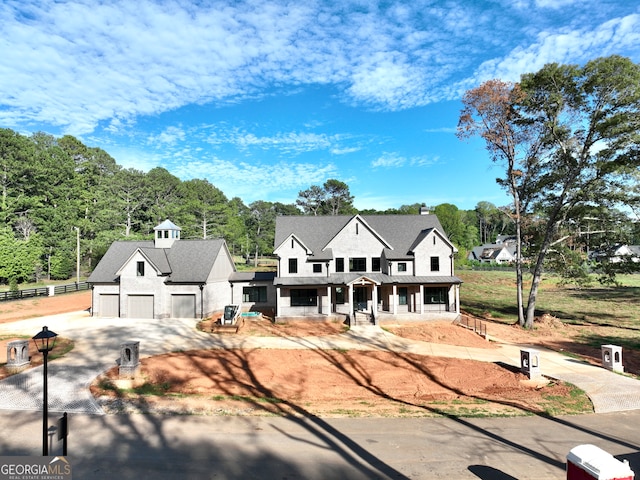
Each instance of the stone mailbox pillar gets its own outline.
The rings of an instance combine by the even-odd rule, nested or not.
[[[139,366],[139,341],[134,342],[126,342],[121,345],[119,367],[119,376],[122,378],[130,378],[135,377],[138,372]]]
[[[601,345],[602,361],[603,367],[615,372],[624,372],[624,368],[622,364],[622,347],[614,345]]]
[[[540,352],[536,350],[530,349],[523,349],[520,351],[521,365],[521,371],[528,376],[529,379],[539,378],[542,376],[540,366]]]
[[[17,373],[27,368],[30,364],[28,342],[30,341],[26,340],[16,340],[7,343],[7,359],[6,368],[12,373]]]

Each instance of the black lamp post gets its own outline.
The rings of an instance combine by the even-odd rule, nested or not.
[[[54,331],[49,331],[47,326],[44,326],[42,330],[32,338],[39,352],[43,353],[43,365],[44,369],[43,378],[43,456],[48,456],[48,390],[47,377],[48,353],[54,348],[57,335]]]

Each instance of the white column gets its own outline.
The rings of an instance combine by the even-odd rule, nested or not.
[[[353,285],[351,285],[347,288],[349,288],[349,313],[350,317],[355,314],[354,311],[354,305],[353,292],[354,288]]]
[[[460,313],[460,293],[459,295],[460,286],[461,285],[457,284],[455,286],[455,293],[456,309],[456,313]]]
[[[279,317],[281,314],[281,288],[280,286],[276,286],[276,317]]]
[[[421,316],[423,313],[424,315],[424,285],[422,284],[420,284],[419,289],[419,297],[420,306],[419,308]]]
[[[332,287],[331,285],[327,285],[327,294],[328,310],[327,314],[329,315],[333,313],[332,304]]]
[[[392,313],[393,315],[397,315],[397,285],[393,283],[392,290]]]
[[[378,299],[377,292],[377,287],[375,284],[372,287],[373,289],[372,293],[373,309],[375,315],[377,312]]]

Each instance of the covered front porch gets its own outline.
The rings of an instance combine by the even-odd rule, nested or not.
[[[350,320],[367,314],[370,323],[377,324],[379,319],[384,318],[420,319],[455,318],[460,310],[459,288],[461,281],[456,277],[414,277],[408,276],[400,278],[382,274],[367,274],[363,275],[352,275],[348,278],[344,275],[323,278],[321,283],[317,277],[296,278],[293,283],[291,278],[283,279],[276,279],[277,299],[276,317],[306,317],[344,315]]]

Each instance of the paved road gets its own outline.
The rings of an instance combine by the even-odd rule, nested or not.
[[[475,419],[391,419],[387,418],[329,419],[308,418],[122,415],[70,415],[69,457],[74,469],[74,478],[86,480],[127,479],[181,480],[224,479],[286,479],[325,480],[329,479],[360,480],[368,479],[461,480],[558,480],[566,478],[565,467],[566,455],[575,446],[588,443],[596,445],[620,459],[627,459],[634,470],[640,473],[640,411],[609,414],[598,414],[556,418],[530,417]],[[38,412],[4,411],[0,413],[0,451],[2,455],[39,455],[41,451],[41,417]],[[51,455],[60,453],[60,444],[53,438],[50,450]]]

